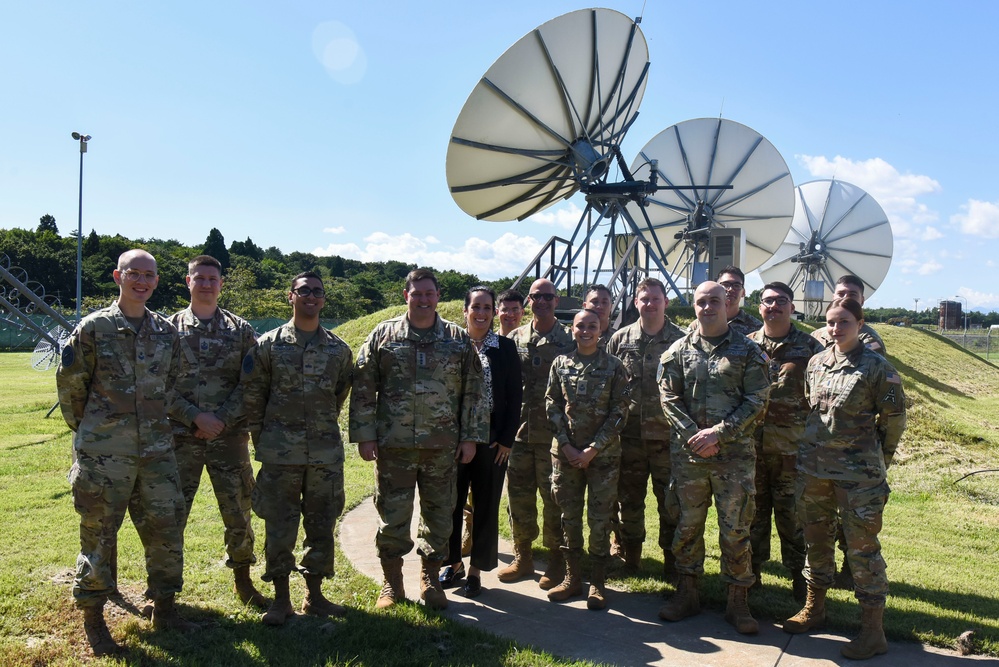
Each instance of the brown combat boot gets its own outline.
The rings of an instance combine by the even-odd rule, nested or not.
[[[550,601],[559,602],[582,595],[582,584],[580,568],[580,552],[572,551],[565,554],[564,561],[565,574],[561,583],[548,590],[547,596]]]
[[[883,629],[883,618],[884,606],[871,606],[861,605],[861,631],[858,638],[848,643],[841,648],[842,655],[848,658],[857,660],[868,659],[876,655],[886,654],[888,648]]]
[[[636,575],[640,569],[643,546],[643,542],[633,541],[628,541],[623,543],[624,561],[623,573],[630,575]]]
[[[522,543],[518,543],[514,545],[514,559],[509,565],[501,569],[497,572],[497,577],[500,582],[507,583],[515,582],[525,577],[533,576],[534,570],[533,553],[531,543],[526,542]]]
[[[826,589],[821,589],[807,583],[806,601],[803,608],[794,616],[786,620],[783,625],[783,630],[790,634],[800,634],[822,626],[826,619],[825,603],[826,595]]]
[[[376,609],[383,609],[405,600],[405,595],[402,569],[403,565],[403,557],[395,558],[382,558],[381,563],[384,576],[384,583],[375,605]]]
[[[700,613],[699,596],[697,588],[697,576],[682,574],[678,578],[677,589],[671,598],[660,609],[658,614],[661,619],[674,622]]]
[[[250,605],[262,611],[268,608],[271,603],[271,601],[259,592],[255,587],[251,578],[249,565],[243,565],[233,568],[234,580],[234,590],[239,600],[245,605]]]
[[[677,587],[679,583],[679,575],[676,569],[676,564],[675,557],[671,549],[664,550],[663,569],[663,578],[665,582],[675,587]]]
[[[591,566],[590,586],[587,599],[587,608],[591,610],[602,610],[606,608],[606,562],[601,559],[591,559]]]
[[[539,587],[543,590],[550,590],[559,584],[565,579],[566,567],[565,557],[561,549],[553,549],[550,553],[546,569],[539,581]]]
[[[286,575],[282,577],[274,577],[273,582],[275,590],[275,597],[262,617],[262,622],[267,625],[272,626],[279,626],[284,624],[288,616],[294,616],[294,610],[290,600],[289,577]]]
[[[192,632],[200,629],[200,626],[181,617],[178,613],[175,606],[175,596],[171,594],[161,599],[154,600],[153,606],[152,619],[153,627],[158,630],[170,629],[185,633]]]
[[[758,633],[759,629],[758,623],[751,614],[747,601],[748,587],[729,584],[728,589],[728,597],[725,615],[725,620],[735,627],[738,633],[749,635]]]
[[[84,623],[84,630],[88,641],[95,657],[112,656],[118,657],[124,655],[125,651],[113,638],[106,624],[103,611],[104,604],[103,601],[100,605],[83,607]]]
[[[318,575],[306,574],[304,576],[307,587],[307,591],[302,610],[306,614],[323,617],[341,617],[345,616],[347,612],[346,608],[338,604],[332,602],[326,599],[322,591],[323,575]]]
[[[446,609],[448,605],[448,601],[439,580],[440,572],[442,561],[431,561],[424,559],[422,562],[420,587],[421,589],[420,596],[428,608],[441,610]]]

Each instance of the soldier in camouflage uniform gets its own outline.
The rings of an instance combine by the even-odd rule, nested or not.
[[[797,500],[807,548],[805,576],[809,587],[804,609],[784,623],[785,632],[800,633],[820,626],[825,621],[825,592],[834,582],[837,511],[842,519],[857,599],[862,609],[860,636],[840,649],[850,659],[865,659],[888,651],[883,629],[883,615],[888,586],[885,563],[878,538],[889,491],[886,475],[906,424],[905,399],[900,376],[886,359],[862,345],[858,335],[863,322],[863,310],[854,299],[835,299],[826,312],[827,328],[835,346],[812,357],[807,368],[806,397],[811,408],[798,457]]]
[[[217,259],[201,254],[189,262],[186,282],[191,294],[191,305],[170,318],[180,337],[182,354],[178,357],[179,369],[176,387],[179,408],[194,427],[172,420],[181,487],[185,500],[185,525],[206,466],[225,528],[226,565],[233,569],[236,593],[241,601],[265,609],[269,603],[254,587],[250,577],[250,565],[255,563],[250,494],[254,484],[242,403],[242,387],[239,382],[241,361],[255,343],[256,333],[247,321],[217,306],[222,283],[221,266]]]
[[[631,403],[629,418],[621,435],[621,458],[618,497],[623,549],[627,573],[638,572],[645,535],[645,503],[650,475],[658,505],[660,524],[658,542],[664,553],[664,574],[674,580],[676,573],[672,549],[675,524],[666,511],[665,497],[671,475],[670,448],[670,425],[663,412],[657,380],[657,371],[660,358],[673,343],[685,335],[664,313],[669,303],[663,282],[649,277],[637,285],[634,303],[640,317],[638,321],[615,332],[607,346],[607,352],[621,359],[631,379],[630,389]]]
[[[856,300],[862,307],[865,301],[863,280],[852,274],[842,275],[837,281],[834,290],[834,299],[850,298]],[[841,522],[838,527],[838,543],[842,556],[842,565],[833,587],[849,590],[853,589],[853,578],[848,561],[845,535]],[[886,349],[883,341],[877,332],[865,322],[862,326],[859,335],[860,341],[869,349],[883,356],[886,356]],[[835,343],[824,325],[812,331],[812,336],[818,340],[827,350]]]
[[[466,334],[458,325],[439,318],[436,309],[440,294],[436,276],[426,269],[416,269],[407,276],[404,297],[408,306],[406,315],[383,322],[371,332],[358,354],[350,406],[350,439],[357,442],[362,459],[376,462],[375,504],[380,518],[375,543],[386,579],[375,607],[386,608],[405,598],[402,575],[403,556],[413,548],[411,529],[415,489],[419,487],[420,501],[419,553],[422,559],[421,597],[428,607],[442,609],[448,604],[439,580],[441,561],[447,557],[456,497],[456,458],[467,464],[475,454],[476,443],[489,442],[489,415],[477,411],[483,387],[482,366]]]
[[[588,287],[584,295],[582,308],[593,310],[598,316],[600,320],[600,337],[598,344],[601,349],[605,349],[611,337],[617,331],[609,324],[613,305],[611,291],[603,284],[593,284]]]
[[[583,547],[583,515],[585,502],[589,532],[589,550],[591,568],[590,587],[587,603],[589,609],[597,610],[606,608],[605,578],[610,552],[611,519],[615,512],[621,450],[619,435],[627,419],[629,406],[628,375],[621,361],[599,348],[600,327],[599,316],[595,311],[583,309],[573,319],[573,336],[578,348],[573,352],[557,357],[551,367],[546,395],[547,414],[554,437],[550,448],[553,461],[552,492],[561,512],[566,570],[563,581],[548,591],[548,598],[553,601],[563,601],[582,593],[580,563]]]
[[[512,582],[534,574],[532,543],[538,536],[537,496],[541,496],[543,520],[543,543],[550,551],[547,569],[538,583],[542,589],[549,590],[564,579],[565,563],[561,548],[560,510],[551,495],[552,458],[550,454],[551,434],[545,409],[545,396],[551,364],[558,355],[571,352],[575,345],[569,332],[556,318],[555,313],[559,300],[554,284],[548,279],[539,279],[532,284],[528,296],[532,305],[532,321],[516,329],[510,336],[516,343],[521,360],[524,389],[521,422],[508,463],[507,484],[510,520],[513,540],[514,558],[510,565],[497,571],[500,582]]]
[[[146,596],[154,602],[153,623],[156,628],[194,629],[174,609],[174,595],[182,589],[183,555],[183,506],[171,429],[167,419],[176,375],[176,360],[180,351],[175,329],[166,319],[144,307],[158,283],[156,260],[144,250],[131,250],[121,255],[113,276],[121,291],[115,304],[84,317],[64,346],[56,380],[63,417],[72,431],[76,459],[69,475],[75,507],[80,516],[80,548],[72,596],[84,613],[84,629],[95,656],[122,654],[122,650],[109,633],[103,614],[104,605],[117,586],[112,564],[117,546],[117,532],[128,510],[144,547],[147,576]]]
[[[252,494],[253,511],[265,522],[265,572],[262,578],[275,584],[275,599],[261,619],[268,625],[282,625],[293,612],[289,589],[289,575],[296,567],[294,552],[301,520],[305,532],[304,549],[298,569],[303,574],[308,588],[302,611],[317,616],[343,616],[346,609],[327,600],[322,591],[322,579],[334,576],[334,529],[345,503],[343,468],[344,452],[338,418],[351,384],[352,354],[345,342],[320,325],[320,315],[326,299],[321,276],[308,271],[293,278],[288,297],[293,309],[293,320],[262,335],[243,362],[242,377],[247,426],[254,440],[256,458],[261,464]]]
[[[761,296],[760,313],[764,321],[763,328],[749,336],[770,358],[771,391],[766,411],[756,429],[756,510],[751,529],[752,559],[756,581],[752,587],[761,586],[761,565],[770,558],[771,528],[771,512],[780,538],[782,562],[792,573],[792,590],[795,599],[804,603],[806,587],[802,573],[805,557],[804,539],[797,518],[795,490],[797,452],[804,433],[805,420],[809,411],[804,394],[805,371],[810,358],[823,348],[818,341],[793,326],[791,319],[794,312],[794,292],[787,284],[775,281],[764,286]]]
[[[677,591],[658,613],[663,620],[676,621],[700,612],[696,578],[703,573],[705,520],[713,497],[717,509],[721,552],[721,577],[728,585],[728,601],[725,617],[741,634],[756,634],[759,626],[750,613],[746,594],[753,581],[750,541],[750,527],[754,511],[755,448],[752,436],[756,420],[765,407],[770,388],[767,357],[755,343],[731,328],[725,317],[725,289],[717,283],[704,282],[695,290],[695,313],[700,327],[677,342],[662,356],[659,374],[661,397],[666,415],[672,424],[672,481],[668,501],[679,503],[679,516],[673,547],[679,579]]]
[[[726,315],[730,327],[738,333],[746,336],[762,327],[762,322],[748,313],[740,309],[740,305],[745,295],[745,276],[742,270],[735,266],[730,265],[722,269],[717,276],[717,282],[726,290]],[[688,331],[694,331],[699,326],[696,319],[688,326]]]

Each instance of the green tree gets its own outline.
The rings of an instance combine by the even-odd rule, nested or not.
[[[40,233],[48,231],[54,233],[57,237],[59,233],[56,223],[56,219],[51,214],[45,214],[40,219],[38,227],[36,231]]]
[[[225,243],[222,233],[216,228],[212,228],[209,233],[205,243],[202,249],[202,253],[216,258],[222,266],[223,272],[229,268],[230,264],[230,255]]]
[[[258,246],[248,237],[245,242],[235,241],[231,244],[229,251],[231,255],[240,255],[252,258],[259,262],[264,259],[264,250]]]

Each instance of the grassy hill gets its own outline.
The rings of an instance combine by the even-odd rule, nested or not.
[[[988,472],[956,480],[973,471],[999,469],[999,369],[934,334],[914,329],[877,326],[903,379],[909,405],[909,427],[888,478],[893,489],[882,536],[891,587],[885,626],[890,637],[950,646],[965,629],[977,629],[978,650],[999,657],[999,479]],[[279,632],[261,627],[257,616],[235,603],[222,549],[222,529],[207,477],[198,493],[186,536],[185,589],[179,600],[186,615],[207,626],[194,641],[171,633],[153,634],[131,605],[140,605],[144,579],[140,544],[128,520],[120,533],[120,583],[124,602],[108,607],[113,634],[130,646],[135,664],[183,664],[364,665],[409,664],[577,665],[452,622],[414,605],[403,605],[386,614],[373,611],[378,585],[357,573],[339,553],[337,578],[327,584],[328,596],[353,609],[346,619],[330,621],[300,617]],[[73,665],[87,662],[80,615],[73,607],[69,592],[78,543],[77,520],[65,476],[70,464],[71,438],[58,413],[44,417],[55,401],[54,376],[29,369],[29,354],[0,354],[4,390],[0,395],[0,515],[4,532],[0,544],[0,665]],[[765,589],[750,596],[751,607],[760,619],[782,619],[798,611],[790,596],[788,575],[778,563],[768,563],[763,570]],[[371,464],[362,461],[348,445],[345,473],[348,508],[355,506],[374,491]],[[708,550],[703,603],[720,609],[725,592],[718,576],[717,528],[711,518],[705,534]],[[657,577],[662,565],[652,536],[640,575],[621,582],[637,594],[658,594],[668,589]],[[839,631],[856,632],[859,614],[851,592],[830,591],[830,626]],[[336,330],[356,350],[375,323],[403,311],[398,306],[343,325]],[[460,302],[441,305],[443,316],[460,323]],[[647,524],[650,536],[657,534],[651,494]],[[300,601],[304,587],[294,580],[293,598]],[[258,554],[262,551],[262,524],[257,520]],[[392,636],[391,648],[373,638]]]

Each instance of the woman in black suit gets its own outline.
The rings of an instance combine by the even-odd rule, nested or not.
[[[498,335],[491,329],[495,312],[496,293],[486,286],[475,286],[466,293],[464,311],[468,334],[482,362],[485,388],[479,410],[490,414],[490,439],[488,443],[477,443],[476,454],[469,464],[458,464],[457,479],[457,501],[453,516],[453,528],[449,544],[450,562],[440,576],[441,584],[446,587],[457,586],[466,573],[461,557],[463,515],[469,488],[474,500],[471,535],[472,541],[470,560],[464,591],[467,597],[477,597],[481,591],[480,571],[491,571],[497,566],[499,507],[509,454],[520,420],[522,389],[520,359],[513,341]]]

